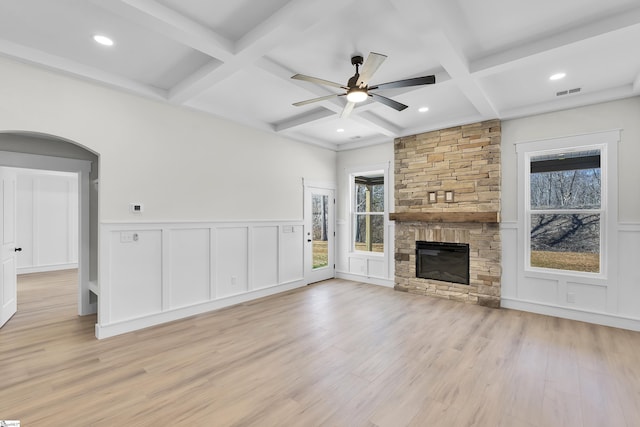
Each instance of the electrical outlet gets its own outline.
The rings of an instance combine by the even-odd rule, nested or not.
[[[567,302],[570,303],[575,303],[575,293],[567,293]]]
[[[231,285],[236,285],[237,283],[237,277],[235,276],[231,276]]]
[[[139,234],[135,232],[122,231],[121,233],[120,231],[120,242],[123,243],[128,243],[137,242],[139,239]]]

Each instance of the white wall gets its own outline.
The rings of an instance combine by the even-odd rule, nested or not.
[[[74,268],[78,268],[78,181],[77,174],[36,171],[23,169],[17,172],[17,243],[23,249],[17,255],[18,274]]]
[[[502,289],[503,306],[631,329],[640,330],[640,273],[636,266],[640,245],[640,170],[637,166],[637,160],[640,156],[640,97],[627,99],[525,118],[502,121],[502,236],[503,266]],[[609,253],[605,254],[612,263],[605,278],[596,281],[570,275],[549,275],[545,277],[529,277],[524,273],[521,259],[523,230],[518,227],[518,183],[521,178],[518,174],[515,145],[520,142],[548,139],[606,131],[620,129],[620,141],[617,145],[617,176],[610,177],[618,182],[618,217],[613,219],[614,225],[609,237]],[[567,301],[567,291],[575,294],[575,302]]]
[[[180,310],[170,305],[170,314],[165,313],[167,301],[184,301],[201,309],[214,309],[222,304],[190,299],[200,291],[190,289],[182,295],[178,276],[171,279],[167,270],[158,271],[158,251],[166,258],[165,251],[173,250],[162,232],[144,231],[144,245],[135,245],[138,252],[133,253],[142,263],[139,272],[131,267],[128,247],[114,243],[109,225],[117,223],[135,230],[144,230],[158,223],[189,227],[195,221],[211,224],[223,221],[239,221],[243,225],[272,220],[278,224],[303,220],[303,181],[334,182],[336,175],[336,152],[292,141],[270,132],[256,130],[202,113],[124,93],[0,57],[0,133],[39,133],[71,141],[99,154],[99,221],[101,225],[98,237],[100,248],[98,283],[99,301],[98,331],[110,334],[131,329],[114,326],[114,322],[132,321],[127,326],[141,327],[192,313],[194,309]],[[217,242],[216,254],[227,255],[234,252],[240,256],[250,257],[252,245],[246,242],[244,233],[232,233]],[[211,278],[223,274],[230,265],[225,258],[212,257],[209,267]],[[201,235],[195,232],[181,235],[181,245],[198,247],[203,244]],[[245,299],[260,296],[251,286],[261,286],[260,281],[247,276]],[[273,233],[256,231],[260,244],[269,245]],[[132,202],[144,204],[143,214],[131,214],[128,206]],[[161,289],[160,313],[157,304],[157,290]],[[268,289],[283,290],[279,282]],[[274,259],[270,257],[265,263],[273,267]],[[272,286],[272,275],[263,279]],[[138,299],[148,293],[150,300]]]
[[[336,273],[338,277],[392,287],[395,281],[394,247],[395,223],[388,221],[388,214],[386,218],[385,251],[384,256],[351,251],[350,218],[350,185],[349,176],[352,171],[357,170],[363,171],[372,170],[371,166],[377,166],[384,165],[388,168],[387,199],[388,212],[394,212],[394,149],[393,140],[387,143],[338,153],[337,166],[338,197],[337,201],[336,228],[337,242]]]
[[[317,147],[298,143],[273,134],[256,130],[205,114],[127,94],[0,58],[0,131],[24,131],[44,133],[67,139],[97,152],[100,157],[100,221],[230,220],[302,219],[302,178],[317,181],[334,181],[336,153]],[[145,211],[140,217],[129,213],[129,202],[143,202]]]

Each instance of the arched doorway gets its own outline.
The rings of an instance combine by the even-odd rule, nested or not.
[[[98,242],[98,195],[99,155],[76,143],[56,136],[25,132],[6,132],[0,132],[0,166],[7,167],[76,173],[78,177],[79,212],[78,217],[78,315],[85,315],[97,313],[97,301],[93,293],[97,294],[98,260],[97,254]]]

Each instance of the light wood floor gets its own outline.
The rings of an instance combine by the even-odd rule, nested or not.
[[[0,419],[20,419],[23,426],[159,426],[315,426],[629,426],[640,426],[640,334],[631,332],[514,311],[491,309],[401,293],[385,288],[334,279],[299,290],[161,326],[100,341],[93,338],[95,317],[76,317],[75,271],[21,276],[19,283],[19,311],[0,332]]]

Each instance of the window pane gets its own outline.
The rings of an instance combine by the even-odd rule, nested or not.
[[[384,252],[384,215],[374,215],[356,214],[355,235],[355,249],[361,251]]]
[[[359,177],[355,177],[355,212],[384,212],[384,177]]]
[[[313,262],[313,268],[327,267],[328,263],[328,207],[329,201],[327,195],[312,194],[312,234],[313,238],[312,242]]]
[[[531,159],[530,191],[531,209],[535,210],[552,209],[599,209],[601,205],[601,181],[600,154],[598,150],[594,151],[538,156]]]
[[[531,214],[531,266],[556,269],[590,272],[600,272],[600,214],[594,213],[587,214],[572,213],[570,214]]]

